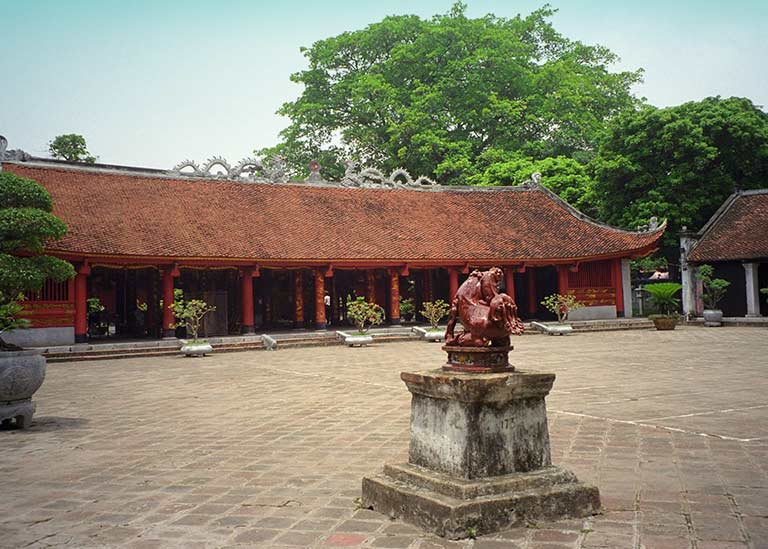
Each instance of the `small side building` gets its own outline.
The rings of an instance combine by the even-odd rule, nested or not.
[[[768,316],[768,305],[758,289],[768,287],[768,189],[738,191],[730,196],[698,233],[683,232],[681,236],[681,266],[683,282],[683,308],[686,315],[700,316],[703,311],[701,283],[696,279],[696,268],[703,264],[710,264],[714,269],[715,277],[730,281],[731,285],[719,306],[725,317],[755,317]]]

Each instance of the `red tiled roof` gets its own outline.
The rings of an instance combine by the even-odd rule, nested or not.
[[[700,263],[706,262],[768,258],[768,188],[743,192],[732,195],[701,230],[699,239],[689,255],[689,261]]]
[[[255,184],[227,181],[164,178],[117,171],[6,163],[3,168],[39,182],[47,188],[54,200],[54,213],[64,220],[70,229],[64,239],[51,245],[51,250],[76,254],[165,257],[178,259],[197,258],[315,261],[342,261],[361,260],[402,262],[413,261],[455,262],[488,260],[511,263],[541,260],[566,260],[645,253],[656,246],[664,228],[650,233],[627,232],[585,220],[546,190],[534,189],[459,190],[450,188],[438,191],[353,188],[300,184]]]

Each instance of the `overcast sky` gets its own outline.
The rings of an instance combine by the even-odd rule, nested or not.
[[[413,13],[426,18],[449,11],[452,2],[431,0],[362,2],[358,0],[280,1],[47,0],[0,1],[0,133],[9,139],[9,148],[21,148],[36,156],[47,155],[47,142],[59,133],[81,133],[100,162],[167,168],[186,158],[201,162],[213,155],[222,155],[232,163],[262,147],[274,145],[287,120],[274,114],[281,104],[298,96],[302,89],[289,81],[289,75],[307,66],[299,48],[348,30],[357,30],[388,15]],[[633,90],[655,106],[669,106],[714,95],[747,97],[765,109],[768,104],[768,0],[618,2],[614,0],[550,1],[559,11],[552,20],[556,29],[569,38],[606,46],[623,58],[615,70],[645,68],[645,82]],[[544,5],[536,1],[468,0],[470,17],[493,13],[504,18],[528,13]]]

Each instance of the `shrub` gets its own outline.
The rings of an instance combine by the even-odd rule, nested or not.
[[[680,302],[680,300],[674,296],[682,289],[682,285],[674,282],[664,282],[647,285],[643,288],[650,294],[650,299],[658,308],[662,315],[675,315]]]
[[[713,267],[705,264],[700,266],[697,271],[697,277],[701,280],[703,289],[703,300],[707,309],[716,309],[718,303],[725,296],[727,289],[732,283],[722,278],[712,278],[714,271]]]
[[[562,323],[567,319],[569,312],[575,310],[584,306],[584,303],[578,301],[573,293],[569,293],[564,295],[560,294],[553,294],[548,296],[541,302],[544,307],[551,312],[557,315],[558,322]]]
[[[414,302],[412,298],[408,298],[406,299],[400,298],[400,314],[402,319],[408,321],[412,320],[415,315],[415,307]]]
[[[215,310],[215,306],[207,304],[205,301],[196,299],[188,300],[183,300],[183,291],[179,289],[174,289],[174,301],[169,307],[173,312],[178,325],[184,326],[192,336],[192,342],[197,341],[199,331],[202,321],[206,314]]]
[[[434,302],[425,302],[422,304],[423,308],[420,312],[429,322],[433,329],[437,329],[440,321],[443,318],[450,312],[450,305],[441,299]]]
[[[347,313],[348,318],[354,322],[357,328],[359,333],[365,333],[371,326],[381,324],[384,318],[384,311],[382,307],[374,303],[367,302],[364,297],[357,297],[353,299],[351,296],[348,296],[346,301]]]

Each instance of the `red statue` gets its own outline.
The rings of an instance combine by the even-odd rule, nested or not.
[[[449,320],[446,331],[445,342],[447,346],[484,347],[506,347],[510,345],[509,335],[514,334],[519,335],[523,333],[524,327],[517,315],[517,307],[513,299],[505,293],[498,292],[498,288],[504,274],[501,269],[495,267],[483,272],[476,270],[471,273],[466,281],[460,286],[452,300]],[[461,321],[464,331],[454,336],[454,330],[457,320]]]

